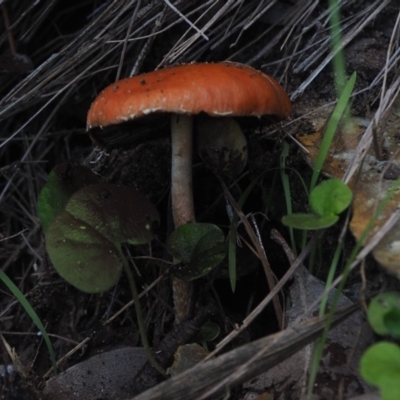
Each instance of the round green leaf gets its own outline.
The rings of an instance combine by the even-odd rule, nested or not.
[[[384,317],[384,322],[391,336],[397,339],[400,339],[400,310],[398,309],[393,309],[387,313]]]
[[[390,334],[396,338],[400,338],[400,293],[396,292],[386,292],[374,297],[369,304],[367,315],[368,321],[375,332],[381,335],[385,335]]]
[[[182,263],[172,266],[171,273],[180,278],[186,280],[191,280],[196,279],[208,273],[220,263],[225,256],[226,250],[224,235],[220,228],[215,225],[206,223],[188,223],[177,228],[169,237],[167,243],[167,247],[170,253]]]
[[[221,230],[217,226],[218,230],[211,231],[199,240],[194,250],[190,261],[187,268],[192,279],[196,279],[210,272],[214,268],[222,262],[226,254],[226,245],[224,236]]]
[[[132,244],[144,244],[149,242],[154,238],[159,222],[159,215],[157,210],[153,204],[141,193],[129,187],[109,184],[98,184],[85,187],[74,194],[66,206],[66,210],[72,215],[85,223],[101,234],[111,242],[119,244],[125,242]]]
[[[363,355],[360,362],[360,372],[363,378],[366,382],[379,388],[382,400],[396,400],[400,399],[400,347],[395,344],[388,342],[380,342],[373,345],[366,350]]]
[[[314,214],[303,214],[298,213],[286,215],[282,219],[282,223],[287,226],[298,229],[307,230],[314,230],[327,228],[335,224],[338,220],[338,216],[334,215],[327,215],[323,216]]]
[[[191,259],[194,250],[199,240],[208,234],[209,232],[213,230],[215,226],[211,224],[199,223],[188,223],[178,227],[172,232],[167,241],[167,248],[171,255],[180,261],[185,263],[189,263]],[[219,229],[218,227],[215,228]]]
[[[331,215],[337,215],[344,211],[350,204],[352,199],[352,193],[349,187],[344,182],[339,179],[328,179],[320,184],[311,192],[309,201],[312,211],[322,216]]]
[[[47,232],[48,227],[51,222],[65,207],[72,194],[83,187],[89,185],[99,183],[98,177],[89,169],[83,166],[66,163],[58,165],[50,172],[47,182],[39,194],[37,206],[38,215],[44,232]]]
[[[206,323],[202,325],[199,332],[197,333],[193,339],[193,342],[197,342],[201,343],[206,342],[210,342],[217,338],[219,335],[221,330],[219,326],[215,323],[211,322],[206,322]]]
[[[93,293],[101,292],[110,289],[117,281],[121,271],[120,244],[124,242],[135,244],[141,244],[149,242],[154,236],[159,217],[157,210],[143,195],[131,188],[107,184],[95,184],[84,187],[72,195],[64,210],[55,217],[49,226],[46,236],[46,247],[50,258],[55,268],[63,278],[82,291]]]
[[[100,233],[84,222],[74,217],[64,210],[56,217],[50,225],[46,237],[46,247],[49,257],[58,273],[68,282],[77,288],[85,292],[92,293],[99,293],[107,290],[116,284],[121,272],[121,262],[119,258],[118,248]]]

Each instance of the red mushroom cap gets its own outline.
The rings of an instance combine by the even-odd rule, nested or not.
[[[260,117],[264,115],[273,115],[283,119],[289,117],[291,110],[291,103],[283,88],[275,79],[248,66],[239,64],[226,62],[211,64],[188,64],[167,68],[125,79],[112,84],[103,90],[94,101],[88,113],[87,122],[88,128],[99,126],[103,127],[138,118],[153,113],[197,114],[203,112],[213,116],[251,116]]]

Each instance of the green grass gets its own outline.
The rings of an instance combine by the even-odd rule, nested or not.
[[[356,72],[354,72],[343,88],[337,103],[329,120],[321,142],[319,151],[315,163],[310,185],[310,193],[316,185],[324,164],[327,157],[340,121],[344,115],[347,119],[349,114],[345,114],[348,108],[351,95],[353,91],[357,76]]]
[[[236,249],[238,237],[237,229],[239,221],[239,217],[236,211],[233,215],[230,226],[228,241],[228,263],[229,275],[232,292],[235,292],[237,279],[236,256]],[[265,172],[252,181],[246,189],[238,201],[238,205],[240,209],[241,209],[256,185],[258,184],[260,179],[265,175]]]
[[[390,200],[400,188],[400,178],[398,178],[392,185],[378,205],[367,225],[351,252],[347,260],[342,274],[342,278],[338,286],[329,311],[326,326],[322,336],[315,344],[313,357],[310,369],[308,388],[308,395],[310,396],[312,392],[317,374],[318,366],[321,359],[326,340],[337,305],[348,277],[351,271],[351,267],[356,259],[358,254],[365,242],[375,223]],[[320,315],[324,315],[325,311],[326,299],[321,303]],[[335,256],[332,262],[331,269],[335,268]],[[329,287],[331,282],[328,279],[326,287]],[[334,274],[330,272],[329,277],[333,277]]]
[[[291,194],[289,178],[286,172],[286,168],[285,167],[286,163],[286,159],[289,154],[289,145],[285,140],[283,143],[283,147],[280,160],[280,165],[281,179],[284,192],[286,206],[287,214],[292,214],[293,210],[291,200],[292,202]],[[288,227],[289,231],[291,245],[293,253],[297,256],[297,248],[294,234],[294,230],[292,227]]]
[[[338,0],[329,0],[330,12],[331,48],[334,55],[332,63],[335,75],[335,84],[338,100],[326,127],[315,162],[310,183],[308,194],[312,193],[317,184],[319,179],[331,147],[340,122],[346,122],[350,116],[349,107],[351,96],[353,92],[357,76],[355,71],[348,80],[347,77],[344,56],[341,46],[340,6]],[[335,311],[338,300],[349,273],[351,265],[355,259],[361,246],[361,239],[354,248],[346,264],[344,271],[344,279],[342,279],[331,306],[327,325],[321,339],[316,343],[312,360],[307,388],[307,394],[309,398],[311,397],[319,365],[332,318]],[[281,179],[284,190],[287,210],[288,215],[292,213],[290,186],[290,182],[284,170],[288,149],[284,145],[281,158]],[[342,254],[343,244],[339,239],[331,264],[326,282],[326,287],[331,286],[335,276],[340,258]],[[328,299],[325,295],[320,307],[320,315],[325,314]],[[294,237],[293,230],[289,228],[289,233],[293,251],[296,252],[296,245]],[[301,248],[305,247],[307,236],[304,231]]]
[[[326,129],[315,164],[310,185],[310,193],[315,186],[321,172],[330,148],[339,123],[343,116],[349,117],[348,107],[350,98],[356,81],[356,75],[355,71],[345,85],[346,71],[344,55],[341,45],[340,5],[338,0],[329,0],[330,12],[330,20],[331,42],[332,51],[334,55],[332,63],[335,75],[335,83],[337,94],[339,98],[336,106],[328,122]],[[350,271],[350,267],[358,252],[360,245],[357,243],[345,266],[343,278],[339,286],[330,309],[326,327],[321,338],[315,343],[313,355],[310,367],[307,389],[307,397],[311,398],[319,366],[334,312],[348,275]],[[326,284],[327,286],[331,284],[335,275],[337,269],[337,265],[342,251],[342,243],[338,243],[330,268]],[[328,296],[325,296],[320,307],[320,316],[325,313]]]
[[[53,369],[56,373],[56,365],[55,356],[51,342],[46,330],[44,326],[39,317],[29,302],[26,297],[20,290],[4,272],[0,268],[0,278],[8,288],[11,292],[17,299],[21,305],[25,310],[41,333],[48,349],[51,361],[53,366]]]

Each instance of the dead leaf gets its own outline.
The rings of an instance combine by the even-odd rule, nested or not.
[[[178,347],[177,351],[175,352],[173,365],[169,368],[168,372],[172,377],[187,370],[197,364],[206,357],[209,353],[205,348],[196,343],[192,343],[190,344],[186,344]]]
[[[386,124],[376,129],[381,135],[384,150],[389,160],[381,161],[376,158],[373,148],[370,148],[364,159],[359,176],[350,182],[350,186],[354,191],[353,212],[350,228],[356,239],[360,239],[377,207],[380,201],[385,197],[393,183],[400,175],[400,155],[398,127],[400,116],[400,98],[397,98],[387,119]],[[330,151],[323,168],[323,173],[330,177],[342,178],[350,162],[355,156],[355,151],[364,133],[369,120],[354,117],[349,123],[340,125],[335,135]],[[400,220],[395,225],[373,250],[373,254],[376,260],[390,272],[400,278]],[[297,138],[307,151],[305,157],[309,164],[313,166],[319,151],[320,143],[322,139],[326,122],[329,118],[330,110],[325,109],[316,116],[311,117],[311,122],[314,127],[314,132],[308,135],[297,134]],[[365,239],[365,242],[375,234],[398,208],[400,201],[400,192],[397,191],[379,215],[368,235]]]

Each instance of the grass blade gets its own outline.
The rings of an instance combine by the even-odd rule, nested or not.
[[[54,371],[56,371],[56,364],[55,357],[52,345],[49,337],[46,330],[41,321],[39,317],[25,296],[20,290],[0,268],[0,278],[20,303],[32,320],[41,333],[44,339],[49,352]]]

